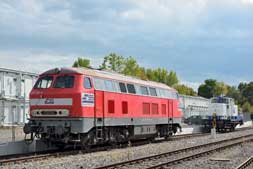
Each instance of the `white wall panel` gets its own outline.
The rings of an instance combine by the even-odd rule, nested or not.
[[[0,96],[2,94],[3,86],[3,76],[1,72],[0,73]]]
[[[184,95],[180,95],[180,104],[179,106],[182,112],[183,112],[183,116],[184,118],[188,118],[192,116],[206,116],[208,112],[209,100],[201,97],[190,96]]]
[[[21,124],[25,122],[27,120],[29,112],[29,95],[32,88],[37,79],[37,75],[33,73],[19,71],[1,68],[0,69],[0,125],[11,125],[13,122],[17,124]]]
[[[22,77],[21,88],[21,95],[23,98],[24,96],[27,101],[29,99],[29,95],[32,88],[36,80],[36,78],[29,76],[24,76]]]
[[[24,103],[19,104],[18,102],[6,101],[1,101],[0,104],[0,111],[3,112],[2,117],[2,124],[7,125],[11,125],[13,123],[18,124],[22,124],[26,122],[29,114],[29,102],[26,102],[24,106]],[[19,109],[19,105],[20,107],[20,111],[18,111]],[[0,117],[1,119],[1,114]]]
[[[36,79],[31,77],[27,77],[26,79],[25,77],[24,86],[24,93],[23,91],[24,94],[26,99],[28,100],[29,99],[29,95],[32,88],[34,84]]]
[[[4,90],[3,88],[6,97],[14,97],[14,99],[17,95],[17,82],[16,84],[17,79],[12,75],[14,74],[5,74],[4,77]]]

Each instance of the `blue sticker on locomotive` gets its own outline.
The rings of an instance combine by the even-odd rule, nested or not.
[[[94,94],[88,93],[82,93],[82,106],[94,106]]]
[[[49,99],[45,99],[44,104],[54,104],[54,99],[48,98]]]

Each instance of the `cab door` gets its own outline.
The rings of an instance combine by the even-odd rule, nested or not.
[[[83,84],[81,88],[82,88],[81,101],[82,110],[83,114],[83,117],[94,117],[95,100],[94,86],[92,82],[91,78],[86,76],[87,77],[82,77]]]
[[[103,91],[99,91],[95,90],[95,105],[94,116],[94,120],[95,130],[96,138],[99,142],[103,142],[105,140],[104,129],[104,93]]]
[[[94,113],[95,111],[94,116],[96,118],[104,118],[104,92],[102,91],[95,90],[95,109]]]
[[[173,111],[174,110],[173,106],[174,108],[173,104],[173,100],[169,100],[168,103],[168,116],[169,120],[171,118],[173,118]]]

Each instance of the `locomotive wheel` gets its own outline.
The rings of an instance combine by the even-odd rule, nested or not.
[[[91,148],[91,145],[87,144],[88,145],[82,145],[81,149],[85,152],[89,152]]]
[[[151,137],[149,139],[149,143],[154,143],[155,141],[156,136]]]
[[[90,134],[86,135],[83,135],[81,138],[81,149],[86,152],[88,152],[91,148],[92,143],[91,142],[92,138],[88,135]]]
[[[171,135],[167,135],[164,137],[167,142],[171,137]]]

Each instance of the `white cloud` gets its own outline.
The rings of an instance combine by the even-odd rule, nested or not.
[[[147,58],[143,59],[152,66],[170,66],[181,67],[176,71],[182,71],[184,67],[195,72],[195,67],[190,64],[201,63],[201,59],[193,59],[209,55],[219,60],[222,56],[224,57],[232,55],[240,57],[244,55],[251,55],[252,43],[248,42],[253,36],[251,26],[252,12],[246,9],[253,0],[138,0],[119,1],[115,0],[107,1],[88,1],[78,0],[71,2],[67,0],[45,0],[41,1],[33,0],[0,1],[0,50],[4,50],[0,53],[0,66],[36,70],[46,69],[57,66],[71,66],[75,58],[72,56],[81,56],[83,51],[88,51],[89,56],[95,56],[90,58],[95,66],[99,65],[102,61],[97,55],[103,56],[111,52],[117,52],[123,55],[130,55]],[[198,71],[214,71],[201,64]],[[196,73],[190,77],[186,75],[187,80],[196,77],[202,78]],[[168,56],[168,63],[160,61],[158,59],[165,60],[164,56]],[[2,52],[11,49],[16,52]],[[237,49],[243,49],[237,53],[233,52]],[[156,63],[152,62],[157,56]],[[38,51],[28,51],[29,49]],[[190,61],[185,61],[188,57]],[[192,84],[195,88],[197,84]]]
[[[201,84],[200,82],[195,82],[185,81],[181,81],[180,83],[185,85],[194,89],[195,92],[198,92],[198,89]]]
[[[65,55],[59,55],[47,53],[39,53],[27,52],[23,51],[21,55],[17,53],[13,52],[0,52],[0,57],[1,61],[0,66],[3,67],[15,69],[28,71],[30,72],[34,72],[38,73],[51,68],[54,67],[67,67],[71,66],[71,57],[69,57]]]
[[[129,11],[125,11],[119,14],[124,18],[127,19],[136,20],[140,20],[144,19],[145,16],[143,12],[138,10],[127,10]]]
[[[32,0],[20,0],[21,6],[19,7],[23,8],[23,11],[28,12],[26,13],[32,15],[30,16],[35,15],[39,15],[43,10],[43,4],[39,3],[38,1]]]
[[[165,22],[166,24],[171,23],[177,23],[179,24],[195,22],[204,13],[207,5],[207,2],[202,0],[186,0],[178,1],[158,0],[132,0],[133,5],[134,3],[136,8],[133,10],[135,15],[141,16],[145,16],[146,21],[149,22],[161,22],[159,23]],[[127,11],[127,13],[131,13],[131,9],[130,11]]]
[[[242,3],[248,5],[253,5],[253,0],[241,0]]]
[[[74,62],[78,57],[82,57],[82,55],[78,54],[65,54],[50,52],[28,51],[18,51],[20,52],[4,51],[6,52],[1,51],[0,54],[0,67],[7,68],[15,69],[16,70],[20,70],[37,73],[40,73],[46,70],[56,67],[71,67]],[[91,66],[97,68],[99,67],[103,60],[99,57],[85,57],[91,61]]]
[[[64,8],[57,10],[52,11],[48,10],[49,6],[54,4],[49,3],[49,4],[43,1],[27,0],[22,0],[20,1],[16,1],[5,3],[4,2],[0,3],[0,25],[4,25],[7,29],[17,32],[32,35],[30,34],[52,37],[60,37],[72,34],[77,30],[75,26],[76,22],[71,16],[70,11]],[[60,2],[64,4],[65,1]],[[60,3],[58,1],[58,6]],[[16,28],[18,24],[18,29]]]

